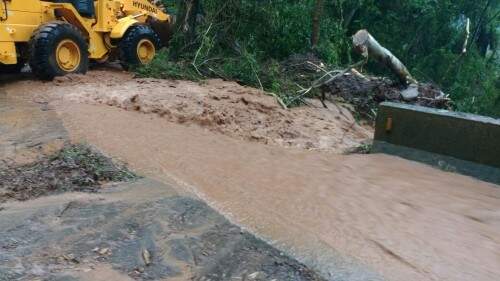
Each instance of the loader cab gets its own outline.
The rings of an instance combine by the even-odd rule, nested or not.
[[[84,17],[91,18],[95,16],[95,9],[94,0],[55,0],[51,2],[60,3],[71,3],[79,13],[80,15]]]

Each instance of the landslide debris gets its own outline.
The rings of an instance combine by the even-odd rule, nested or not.
[[[318,100],[309,100],[309,105],[286,110],[281,107],[274,97],[262,91],[218,79],[213,79],[201,82],[155,79],[140,79],[124,73],[108,71],[92,71],[85,76],[79,75],[70,75],[56,79],[55,93],[67,101],[91,104],[99,104],[117,107],[130,111],[135,111],[146,114],[154,114],[172,122],[188,125],[197,125],[214,132],[245,140],[280,146],[322,150],[340,153],[368,142],[373,134],[372,128],[358,123],[346,106],[331,103],[328,108],[324,108]]]
[[[10,200],[18,200],[23,201],[47,195],[73,191],[84,192],[95,192],[100,189],[101,185],[110,182],[129,181],[138,177],[121,165],[115,163],[95,150],[85,145],[78,144],[76,145],[68,145],[53,156],[45,157],[33,163],[21,166],[17,166],[4,162],[0,162],[0,203]]]
[[[368,76],[361,74],[355,70],[351,70],[321,86],[321,91],[324,98],[336,100],[339,99],[354,106],[354,111],[366,118],[373,119],[379,103],[386,101],[418,105],[428,107],[444,109],[451,109],[450,99],[436,86],[432,84],[420,84],[417,86],[411,86],[406,88],[399,83],[384,77]]]

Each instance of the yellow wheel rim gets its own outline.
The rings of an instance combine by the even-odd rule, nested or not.
[[[72,40],[68,39],[61,41],[58,45],[56,49],[56,60],[59,67],[66,72],[71,72],[75,71],[79,67],[81,60],[81,54],[79,46]]]
[[[137,55],[141,63],[142,64],[146,64],[150,63],[153,59],[156,53],[156,49],[154,45],[150,40],[146,39],[143,39],[138,43],[137,48]]]

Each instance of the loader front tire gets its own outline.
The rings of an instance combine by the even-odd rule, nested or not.
[[[57,76],[62,76],[71,73],[87,73],[89,61],[88,56],[88,45],[82,34],[78,28],[66,22],[59,21],[55,21],[40,26],[34,33],[29,44],[29,64],[34,74],[40,78],[46,80],[51,80]]]
[[[135,66],[146,65],[152,61],[161,45],[158,35],[154,32],[152,28],[146,25],[136,25],[129,28],[122,39],[119,44],[119,50],[120,62],[123,68],[127,70],[131,67]]]

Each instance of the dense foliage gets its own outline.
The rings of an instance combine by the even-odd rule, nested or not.
[[[169,49],[150,66],[139,70],[142,75],[195,79],[203,77],[220,77],[263,88],[281,95],[285,101],[294,100],[292,96],[301,81],[295,76],[282,70],[282,62],[292,55],[313,52],[329,65],[341,68],[360,59],[351,51],[350,36],[360,29],[366,29],[405,63],[416,78],[424,82],[434,82],[450,95],[457,109],[500,117],[500,74],[498,47],[500,33],[499,0],[324,0],[187,0],[175,1],[163,0],[168,10],[177,13],[178,31]],[[321,3],[320,41],[313,49],[310,42],[313,10]],[[365,70],[376,74],[391,75],[387,71],[374,63],[370,63]],[[466,19],[470,19],[470,33],[466,53],[462,52],[466,34]]]

